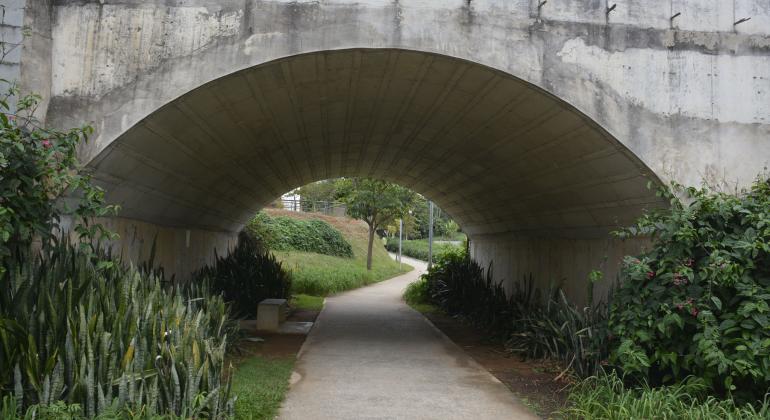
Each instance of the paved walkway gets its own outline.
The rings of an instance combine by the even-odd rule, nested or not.
[[[325,307],[301,350],[295,370],[302,377],[290,389],[280,414],[280,419],[459,419],[468,420],[491,419],[535,419],[528,409],[521,405],[506,387],[469,357],[422,316],[401,301],[402,290],[425,269],[424,263],[409,259],[409,264],[419,268],[409,273],[378,284],[327,298]]]

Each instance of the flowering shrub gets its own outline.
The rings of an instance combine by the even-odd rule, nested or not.
[[[8,84],[4,94],[0,94],[0,263],[24,251],[36,238],[47,244],[56,233],[61,216],[70,216],[74,218],[75,232],[86,242],[107,232],[100,225],[91,223],[93,217],[113,213],[114,207],[105,205],[103,190],[91,184],[89,175],[83,171],[77,160],[77,146],[86,141],[93,128],[87,126],[67,131],[54,130],[41,127],[32,114],[40,98],[37,94],[20,97],[13,108],[8,103],[20,94],[13,84]],[[4,262],[0,267],[0,276],[6,270]],[[66,201],[57,199],[65,195],[70,198]]]
[[[734,195],[703,189],[674,187],[671,192],[663,192],[671,201],[671,209],[648,214],[634,226],[619,233],[620,236],[652,235],[654,243],[650,251],[636,258],[626,257],[623,266],[621,283],[615,293],[610,315],[610,330],[614,340],[611,360],[628,374],[637,375],[655,384],[670,383],[690,375],[702,378],[716,392],[762,398],[770,385],[770,224],[770,184],[760,179],[747,191]],[[682,203],[674,197],[674,191],[684,198]]]

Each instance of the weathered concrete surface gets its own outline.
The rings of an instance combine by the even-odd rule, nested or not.
[[[607,2],[596,0],[552,0],[539,8],[537,0],[343,0],[325,1],[253,0],[30,1],[40,48],[21,56],[22,78],[52,97],[45,116],[50,124],[68,128],[92,120],[97,134],[83,155],[98,169],[97,176],[109,189],[109,198],[124,205],[124,216],[180,231],[233,232],[251,212],[288,189],[324,177],[346,175],[387,175],[437,201],[471,233],[475,257],[485,261],[494,253],[511,262],[497,265],[496,276],[510,280],[529,271],[542,282],[583,279],[585,269],[568,270],[581,255],[580,267],[617,265],[603,256],[618,255],[616,243],[606,253],[581,251],[582,245],[602,249],[608,229],[626,222],[657,202],[644,187],[643,176],[697,185],[702,179],[745,185],[770,161],[770,4],[765,0],[617,0],[615,10],[607,14]],[[544,264],[523,256],[520,245],[553,244],[548,258],[566,269],[543,271]],[[524,98],[516,110],[517,94]]]
[[[295,369],[301,376],[300,381],[292,385],[279,415],[279,419],[443,419],[536,419],[506,387],[474,361],[418,313],[401,301],[401,294],[408,283],[417,279],[426,264],[405,257],[403,261],[418,268],[410,273],[375,285],[327,298],[325,306],[301,351]]]

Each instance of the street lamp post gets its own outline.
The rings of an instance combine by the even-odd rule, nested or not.
[[[432,255],[433,235],[434,213],[434,206],[432,201],[429,201],[429,229],[428,264],[427,266],[429,270],[432,265]]]
[[[403,218],[400,219],[399,232],[399,247],[398,258],[400,269],[402,268],[402,253],[403,223]]]

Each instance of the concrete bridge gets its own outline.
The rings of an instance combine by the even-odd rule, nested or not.
[[[39,111],[49,125],[69,127],[91,121],[97,133],[83,153],[111,200],[123,206],[121,217],[107,221],[120,234],[125,253],[137,259],[157,234],[161,260],[168,270],[182,274],[210,259],[214,248],[223,249],[253,213],[286,191],[312,181],[339,176],[372,176],[399,182],[435,201],[458,221],[471,238],[473,255],[483,263],[494,260],[496,276],[510,282],[530,273],[541,283],[565,281],[569,295],[582,300],[586,274],[597,267],[613,279],[622,254],[637,251],[641,243],[612,241],[607,232],[634,219],[646,209],[664,205],[646,185],[674,180],[689,184],[725,181],[735,186],[746,186],[770,161],[770,4],[765,0],[335,0],[302,1],[264,0],[26,0],[15,0],[6,17],[6,33],[16,34],[26,24],[33,33],[2,71],[19,77],[24,87],[50,98]]]

